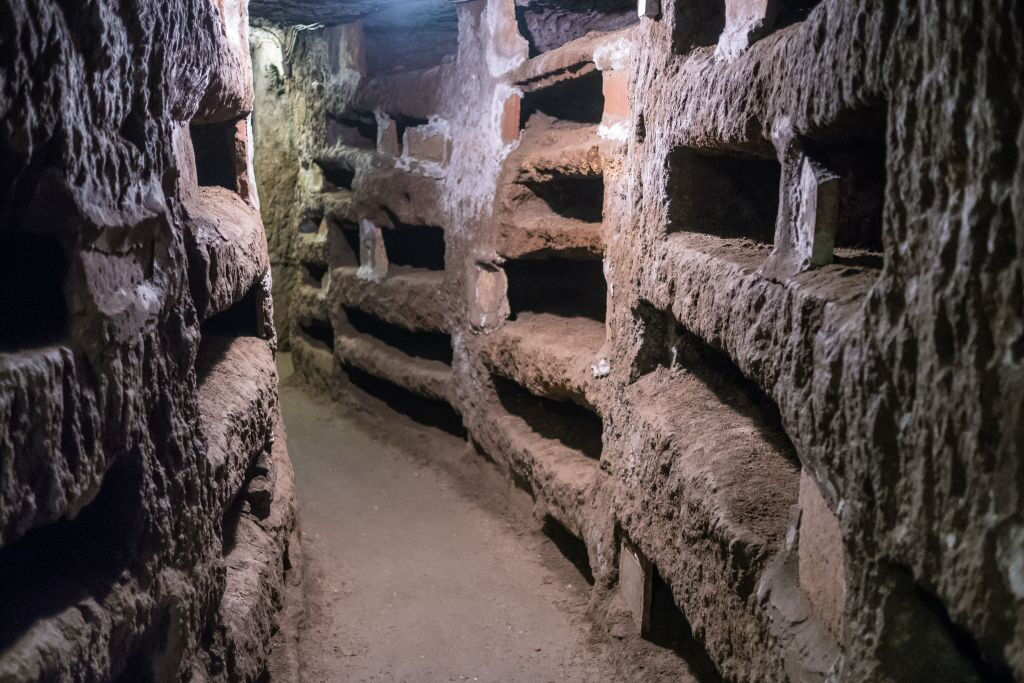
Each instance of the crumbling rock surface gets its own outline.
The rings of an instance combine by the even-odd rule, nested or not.
[[[246,122],[253,102],[246,2],[197,0],[60,3],[6,0],[0,4],[0,249],[4,278],[0,309],[5,331],[0,348],[0,680],[257,680],[265,671],[294,514],[284,434],[274,437],[277,395],[267,249],[249,162],[251,149]],[[231,552],[225,549],[225,511],[247,500],[259,501],[259,531],[242,511]]]

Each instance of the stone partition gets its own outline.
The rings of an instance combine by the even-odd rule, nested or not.
[[[279,412],[268,251],[252,169],[249,118],[253,101],[245,0],[193,0],[61,3],[3,0],[0,4],[0,281],[0,529],[0,679],[7,681],[72,680],[261,680],[266,674],[280,606],[295,522],[292,473]]]

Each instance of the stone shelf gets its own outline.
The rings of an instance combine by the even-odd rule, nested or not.
[[[184,203],[188,224],[186,244],[189,254],[190,281],[198,315],[202,321],[224,310],[240,300],[270,268],[263,225],[259,212],[246,202],[236,193],[223,187],[199,187]]]
[[[601,46],[615,39],[625,31],[613,31],[605,33],[592,33],[545,52],[526,61],[510,74],[511,80],[525,89],[534,89],[544,87],[565,79],[582,76],[596,69],[593,60],[594,51]]]
[[[205,334],[196,360],[200,420],[208,445],[208,457],[213,467],[213,475],[219,484],[213,488],[220,510],[224,511],[243,485],[249,464],[267,445],[265,435],[272,433],[272,416],[276,413],[277,397],[277,375],[272,351],[266,341],[252,337],[225,337]]]
[[[507,322],[499,329],[486,336],[482,349],[489,367],[503,376],[513,380],[536,394],[559,400],[571,400],[592,409],[594,403],[587,398],[592,381],[592,365],[605,339],[605,325],[599,321],[580,317],[566,317],[543,313],[521,313],[516,320]]]
[[[454,405],[454,382],[451,367],[439,361],[412,357],[366,334],[350,331],[336,337],[335,354],[342,362],[356,367],[371,375],[388,381],[423,397],[442,400]]]
[[[444,271],[392,267],[386,277],[378,282],[363,279],[358,276],[358,268],[344,267],[332,270],[332,290],[336,292],[339,303],[357,308],[388,322],[415,331],[446,331],[449,302]]]

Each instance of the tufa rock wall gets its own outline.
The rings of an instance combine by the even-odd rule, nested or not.
[[[290,286],[291,344],[299,374],[342,399],[390,406],[462,435],[533,499],[537,515],[583,545],[594,581],[593,616],[621,637],[624,617],[638,636],[664,643],[689,633],[717,674],[728,680],[992,680],[1024,678],[1024,357],[1021,70],[1023,17],[1014,3],[784,2],[673,0],[640,2],[641,19],[616,2],[479,0],[455,4],[459,29],[450,60],[426,69],[367,77],[365,54],[381,49],[357,22],[296,32],[284,85],[292,114],[263,128],[296,143],[298,180],[290,223],[274,226],[298,271]],[[285,159],[256,159],[270,175]]]
[[[0,281],[0,680],[258,680],[266,670],[295,523],[292,474],[279,414],[268,254],[250,160],[252,148],[248,124],[253,98],[244,0],[195,0],[64,3],[0,1]]]

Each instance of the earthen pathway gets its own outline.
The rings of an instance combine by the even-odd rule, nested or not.
[[[509,681],[614,680],[609,664],[589,639],[589,623],[583,616],[590,587],[544,536],[498,509],[497,490],[480,483],[488,468],[472,464],[475,458],[464,441],[395,415],[349,410],[313,394],[292,378],[288,356],[281,354],[281,395],[301,514],[305,583],[305,620],[300,649],[303,678],[310,681]]]

